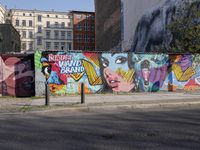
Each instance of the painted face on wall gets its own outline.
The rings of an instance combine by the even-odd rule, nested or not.
[[[137,54],[133,54],[132,59],[132,60],[134,64],[134,68],[136,72],[137,76],[137,81],[139,85],[139,87],[141,91],[152,92],[158,91],[162,86],[167,74],[168,60],[168,56],[163,54],[151,55]]]
[[[115,92],[129,92],[133,89],[135,85],[133,82],[134,70],[130,68],[129,69],[128,60],[128,54],[126,53],[117,53],[115,54],[102,54],[101,58],[101,62],[103,67],[103,75],[105,79],[108,86]]]

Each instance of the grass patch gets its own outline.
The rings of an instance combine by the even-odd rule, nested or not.
[[[41,106],[22,106],[24,107],[20,108],[20,112],[27,112],[41,110],[45,110],[51,108],[51,106],[47,106],[43,105]]]

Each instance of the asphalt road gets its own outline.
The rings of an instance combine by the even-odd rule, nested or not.
[[[159,150],[163,149],[170,150],[200,150],[200,107],[191,107],[189,108],[158,109],[128,110],[124,111],[120,110],[116,111],[106,111],[81,112],[73,111],[75,112],[60,111],[23,114],[10,115],[0,114],[0,150],[80,150],[139,150]]]

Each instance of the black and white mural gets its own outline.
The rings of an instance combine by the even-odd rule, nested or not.
[[[122,51],[129,51],[138,53],[151,52],[157,52],[161,53],[165,52],[174,53],[183,53],[187,52],[198,53],[200,52],[200,0],[139,0],[121,0],[122,24]]]

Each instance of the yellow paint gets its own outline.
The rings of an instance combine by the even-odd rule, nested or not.
[[[90,85],[94,86],[95,85],[99,85],[103,84],[101,77],[97,75],[97,74],[92,64],[89,62],[83,59],[81,60],[83,65],[85,69],[86,75],[87,73],[88,80]]]
[[[190,79],[195,73],[195,70],[191,67],[187,68],[187,70],[183,71],[182,71],[181,67],[177,64],[173,64],[172,66],[172,70],[173,70],[176,77],[178,81],[186,81]]]

